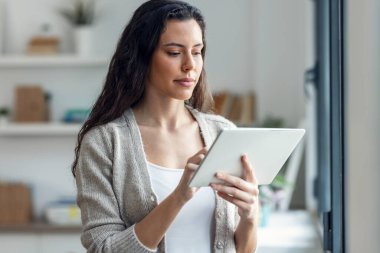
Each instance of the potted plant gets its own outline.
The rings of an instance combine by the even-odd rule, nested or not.
[[[72,7],[68,9],[61,9],[60,12],[68,21],[70,24],[76,27],[79,26],[89,26],[93,24],[94,23],[95,15],[95,0],[75,0],[75,1]]]
[[[96,15],[95,0],[74,0],[73,4],[70,8],[60,9],[61,14],[74,28],[74,34],[75,52],[79,55],[88,55],[92,53],[93,33],[93,23],[94,25]]]
[[[280,172],[274,179],[270,185],[263,185],[259,186],[260,194],[259,192],[260,204],[261,208],[260,209],[260,213],[261,217],[260,221],[260,225],[264,227],[267,225],[271,210],[276,210],[281,201],[284,197],[285,193],[285,188],[293,186],[285,180],[284,174]],[[259,126],[265,128],[280,128],[284,127],[284,119],[280,117],[272,116],[274,115],[270,115],[265,117],[263,121]]]
[[[277,210],[278,207],[285,196],[285,189],[289,187],[293,187],[293,185],[287,181],[283,173],[279,173],[274,179],[272,183],[268,185],[259,185],[259,193],[261,216],[260,225],[264,227],[267,225],[270,214],[273,210]]]

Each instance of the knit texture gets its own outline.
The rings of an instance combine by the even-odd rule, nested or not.
[[[93,128],[84,136],[80,150],[76,175],[77,193],[77,201],[81,211],[83,230],[81,237],[82,245],[90,252],[111,252],[116,253],[129,252],[138,253],[165,252],[165,237],[160,243],[157,249],[148,249],[138,239],[134,231],[134,225],[141,220],[152,210],[157,206],[157,198],[153,191],[150,180],[141,136],[132,109],[128,109],[121,117],[103,125]],[[213,252],[228,253],[235,252],[234,233],[236,225],[236,208],[216,195],[215,223],[215,237],[213,243]],[[188,108],[198,123],[203,141],[209,148],[219,132],[224,128],[234,128],[235,126],[229,121],[220,116],[202,113],[194,109]]]

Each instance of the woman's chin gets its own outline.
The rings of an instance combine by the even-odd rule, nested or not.
[[[184,101],[189,100],[192,96],[192,91],[190,92],[183,93],[179,94],[176,94],[175,98],[178,100],[180,100]]]

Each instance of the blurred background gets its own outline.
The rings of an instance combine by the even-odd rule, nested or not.
[[[207,54],[205,64],[209,83],[215,96],[215,111],[243,127],[267,127],[306,128],[306,135],[270,186],[261,187],[261,210],[258,253],[312,252],[377,252],[380,246],[375,237],[380,233],[376,215],[380,210],[379,198],[373,195],[378,192],[380,136],[378,129],[380,121],[379,58],[379,22],[380,4],[374,0],[357,1],[353,0],[241,0],[237,1],[219,0],[188,0],[202,11],[206,19]],[[75,184],[70,167],[73,157],[77,133],[102,87],[110,60],[120,34],[134,11],[144,0],[0,0],[0,252],[39,252],[74,253],[85,252],[80,243],[80,212],[75,203]],[[359,240],[359,236],[364,230],[367,236]]]

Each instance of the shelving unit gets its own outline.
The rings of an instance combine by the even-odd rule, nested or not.
[[[11,123],[0,125],[0,136],[7,137],[17,137],[38,136],[75,136],[79,132],[81,125],[79,124],[74,124],[56,123]]]
[[[41,222],[37,222],[37,223],[26,224],[22,225],[0,225],[0,234],[3,233],[31,233],[35,234],[40,233],[79,233],[82,231],[82,227],[78,225],[55,225]]]
[[[103,56],[91,56],[85,57],[67,54],[47,56],[2,55],[0,59],[0,74],[2,83],[0,85],[0,99],[5,105],[12,106],[12,101],[8,98],[13,95],[13,87],[19,84],[27,83],[40,85],[51,93],[55,104],[51,104],[51,122],[27,123],[10,122],[0,125],[0,179],[6,181],[19,181],[33,186],[33,215],[35,220],[43,220],[43,210],[48,202],[63,196],[75,196],[75,185],[69,170],[76,142],[76,137],[82,125],[60,122],[63,113],[67,108],[86,107],[92,103],[92,99],[96,96],[105,75],[109,59]],[[43,253],[49,253],[86,252],[80,242],[80,235],[83,228],[79,225],[57,225],[44,222],[34,222],[29,224],[0,226],[0,244],[5,251],[12,253],[20,252]]]
[[[46,68],[55,67],[85,67],[106,66],[110,60],[105,57],[99,56],[84,57],[80,57],[75,55],[68,54],[64,55],[35,56],[15,55],[1,56],[0,59],[0,68],[7,68],[30,67],[48,67]]]

